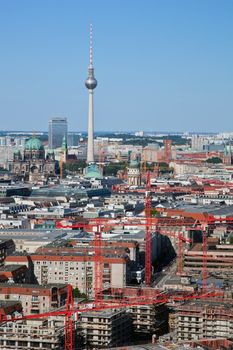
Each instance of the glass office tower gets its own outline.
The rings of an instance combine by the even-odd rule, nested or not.
[[[57,117],[59,118],[53,118],[50,120],[49,121],[49,148],[51,149],[55,149],[61,147],[63,138],[65,136],[67,140],[67,118],[61,118]]]

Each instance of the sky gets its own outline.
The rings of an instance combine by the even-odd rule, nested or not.
[[[83,131],[87,130],[88,92],[84,84],[86,78],[89,58],[89,23],[93,22],[93,57],[96,77],[98,84],[94,95],[95,131],[181,131],[204,132],[233,131],[233,0],[27,0],[0,0],[0,130],[27,130],[36,131],[48,129],[48,120],[54,116],[68,117],[69,131]]]

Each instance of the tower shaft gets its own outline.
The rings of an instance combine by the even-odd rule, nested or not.
[[[87,163],[93,163],[94,161],[94,124],[93,105],[93,90],[91,89],[89,89],[89,99],[88,118],[88,134],[87,153]]]

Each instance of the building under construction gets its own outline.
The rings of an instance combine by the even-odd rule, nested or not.
[[[185,341],[202,339],[207,338],[220,338],[233,339],[233,308],[232,301],[230,303],[207,301],[197,301],[187,302],[184,304],[177,307],[174,314],[172,316],[171,329],[176,335],[176,341]]]
[[[168,309],[165,303],[158,303],[160,304],[134,306],[130,308],[131,315],[133,322],[133,327],[134,333],[140,335],[153,334],[157,336],[165,333],[168,329]]]
[[[0,329],[0,349],[6,350],[19,349],[23,350],[26,349],[34,350],[38,349],[43,350],[53,349],[54,350],[58,350],[62,349],[62,343],[64,335],[64,326],[58,326],[54,320],[28,320],[13,322],[6,322],[1,324]]]
[[[89,346],[92,348],[107,348],[107,349],[111,346],[116,346],[120,345],[125,344],[129,342],[132,332],[132,323],[128,313],[122,310],[116,310],[104,310],[96,312],[89,312],[81,314],[79,320],[80,320],[79,325],[81,333],[83,336],[87,347]]]
[[[233,260],[233,244],[219,244],[214,240],[208,239],[207,243],[206,262],[208,271],[220,272],[225,273],[232,270]],[[197,243],[189,250],[185,252],[185,257],[184,264],[185,270],[200,271],[202,267],[203,263],[203,247],[201,243]]]

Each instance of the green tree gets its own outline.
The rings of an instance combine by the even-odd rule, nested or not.
[[[111,163],[108,165],[104,166],[104,170],[103,172],[105,176],[116,176],[117,172],[120,170],[125,170],[127,168],[128,164],[125,162],[122,162],[118,163]]]
[[[65,163],[63,163],[63,176],[64,176],[70,173],[76,173],[81,171],[81,173],[86,166],[86,161],[82,160],[77,160],[77,161]]]
[[[78,288],[74,288],[73,291],[73,297],[76,298],[83,298],[86,302],[88,299],[88,298],[86,294],[85,293],[81,293],[79,289]]]
[[[170,165],[164,162],[160,162],[162,163],[159,163],[159,172],[162,173],[173,173],[174,169],[168,166]]]
[[[208,163],[217,164],[222,163],[222,159],[218,157],[213,157],[209,158],[205,161]]]
[[[159,212],[154,208],[152,208],[151,211],[151,217],[157,217],[159,214]]]

